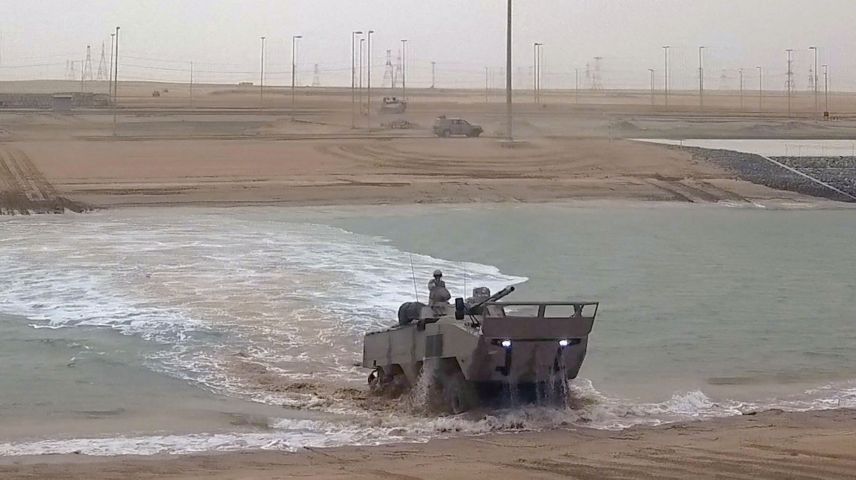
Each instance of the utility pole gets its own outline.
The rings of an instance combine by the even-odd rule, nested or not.
[[[264,85],[265,55],[265,45],[266,37],[262,35],[261,40],[261,48],[260,71],[260,107],[264,107]]]
[[[371,130],[371,117],[372,103],[371,80],[372,54],[372,35],[375,33],[374,30],[368,30],[367,37],[368,37],[367,52],[367,122],[369,130]]]
[[[704,110],[704,78],[703,55],[703,50],[706,48],[703,46],[698,47],[699,65],[699,104],[702,111]]]
[[[108,69],[108,95],[112,101],[114,101],[113,94],[113,73],[114,51],[115,37],[115,33],[111,33],[111,45],[109,62]]]
[[[665,61],[664,80],[664,84],[665,104],[667,108],[669,105],[669,52],[670,46],[663,46]]]
[[[190,106],[192,109],[193,105],[193,98],[194,68],[194,64],[191,60],[190,65],[190,81],[189,90]]]
[[[489,67],[485,67],[485,104],[489,103]]]
[[[513,65],[512,56],[512,41],[513,11],[512,0],[508,0],[507,5],[507,34],[506,57],[506,120],[507,128],[506,137],[508,141],[513,141],[513,123],[512,72]]]
[[[533,93],[534,103],[539,103],[538,81],[539,71],[539,62],[538,49],[541,44],[535,41],[533,44]]]
[[[407,64],[407,44],[408,40],[404,39],[401,40],[402,44],[402,100],[406,101],[407,99],[406,74]]]
[[[118,78],[119,55],[120,26],[117,26],[115,32],[115,60],[113,64],[114,66],[114,91],[113,114],[113,136],[117,136],[117,120],[118,86],[119,76]]]
[[[761,66],[756,67],[758,71],[759,85],[759,93],[758,97],[759,101],[759,112],[763,112],[763,71]]]
[[[436,85],[436,63],[437,62],[433,61],[431,62],[432,68],[432,78],[431,89],[434,89]]]
[[[814,109],[815,117],[816,119],[819,115],[818,86],[818,49],[815,45],[808,48],[814,51],[814,69],[813,73],[814,99]]]
[[[351,57],[352,63],[351,76],[352,84],[351,82],[352,104],[352,129],[356,129],[356,62],[355,57],[356,51],[356,36],[364,33],[361,31],[352,31],[352,48]]]
[[[740,107],[741,112],[744,108],[744,94],[743,96],[744,91],[743,72],[743,68],[739,68],[738,70],[739,74],[739,85]]]
[[[291,88],[291,99],[292,107],[295,103],[295,90],[296,76],[297,54],[297,41],[303,38],[302,35],[293,35],[292,38],[292,55]]]
[[[824,87],[825,99],[825,106],[824,113],[825,111],[825,116],[829,114],[829,70],[829,65],[823,65],[824,73],[824,81],[825,89]]]
[[[575,103],[579,104],[580,77],[580,74],[579,69],[577,66],[575,69]]]
[[[650,101],[652,106],[656,105],[655,104],[655,70],[649,68],[650,76],[650,92],[651,96]]]
[[[362,116],[363,110],[363,68],[364,48],[365,38],[361,38],[359,45],[359,90],[358,88],[360,116]]]
[[[787,102],[788,116],[791,116],[792,112],[792,101],[793,79],[792,59],[793,49],[787,49],[787,79],[786,83],[787,91]]]

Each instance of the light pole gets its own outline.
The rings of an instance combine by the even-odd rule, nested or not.
[[[261,41],[260,67],[260,106],[263,107],[264,101],[264,80],[265,58],[265,48],[266,36],[260,37]]]
[[[825,94],[825,106],[824,110],[826,116],[829,112],[829,66],[827,65],[823,65],[824,73],[824,82],[825,86],[824,90]]]
[[[813,73],[814,95],[814,105],[815,117],[817,117],[819,112],[818,89],[818,49],[815,45],[808,48],[814,51],[814,68]]]
[[[704,108],[704,79],[703,56],[703,50],[706,48],[703,46],[698,47],[699,65],[699,96],[700,108],[703,112]]]
[[[579,71],[579,67],[575,68],[575,103],[579,103],[579,82],[580,78]]]
[[[485,104],[489,103],[489,67],[485,67]]]
[[[538,101],[538,48],[541,44],[535,41],[533,44],[533,93],[534,101],[537,105]]]
[[[297,41],[303,38],[302,35],[294,35],[292,38],[292,67],[291,96],[291,102],[293,106],[295,102],[295,92],[296,76],[297,54]]]
[[[189,88],[190,102],[190,106],[192,109],[193,105],[193,93],[194,71],[194,65],[192,61],[190,63],[190,84]]]
[[[432,76],[431,89],[434,89],[436,85],[436,63],[437,62],[433,61],[431,62],[432,68]]]
[[[119,56],[119,43],[120,35],[119,37],[120,27],[116,26],[115,37],[116,42],[115,47],[115,60],[113,65],[114,71],[114,90],[113,113],[113,136],[117,136],[117,125],[118,121],[117,114],[118,92],[118,78]]]
[[[406,79],[407,61],[407,44],[408,40],[404,39],[401,40],[402,46],[402,100],[406,101],[407,97]]]
[[[653,107],[655,104],[655,70],[653,69],[648,69],[650,73],[650,78],[651,104]]]
[[[362,31],[352,31],[352,50],[351,54],[352,66],[352,82],[351,86],[352,100],[352,129],[356,129],[356,61],[355,57],[356,53],[356,35],[362,35]]]
[[[544,55],[543,50],[544,44],[539,42],[538,49],[538,95],[539,103],[541,103],[542,80],[543,78],[543,59]]]
[[[367,35],[368,39],[367,50],[367,122],[369,130],[371,129],[371,111],[372,107],[371,84],[372,49],[372,35],[375,33],[374,30],[368,30]]]
[[[744,91],[743,72],[743,68],[739,68],[738,70],[739,74],[739,90],[740,102],[740,106],[741,112],[744,108],[744,97],[743,93]]]
[[[111,33],[111,43],[110,58],[108,66],[108,84],[109,96],[112,102],[114,100],[113,95],[113,64],[114,58],[115,33]]]
[[[359,96],[359,102],[360,116],[363,112],[363,73],[364,69],[363,66],[364,48],[365,38],[361,38],[359,45],[359,90],[358,88]]]
[[[534,45],[534,74],[535,96],[536,103],[541,103],[541,86],[542,52],[543,43],[537,42]]]
[[[670,46],[663,46],[665,62],[664,77],[664,84],[665,104],[667,108],[669,105],[669,52]]]
[[[759,112],[763,112],[763,71],[761,66],[756,67],[758,71],[759,85]]]
[[[506,135],[508,142],[513,141],[513,123],[512,74],[513,63],[512,60],[512,41],[513,11],[512,0],[508,0],[507,5],[507,31],[506,54],[506,120],[507,128]]]

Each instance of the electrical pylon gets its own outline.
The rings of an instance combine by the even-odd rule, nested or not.
[[[105,45],[103,41],[102,43],[101,54],[98,68],[96,78],[99,82],[100,81],[106,80],[107,73],[107,64],[105,50]]]

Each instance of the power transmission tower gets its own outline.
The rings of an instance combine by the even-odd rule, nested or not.
[[[396,62],[393,78],[393,89],[397,88],[399,82],[403,77],[402,73],[403,71],[402,54],[401,50],[399,50]]]
[[[789,93],[795,88],[794,75],[793,68],[793,61],[792,54],[793,50],[787,50],[788,55],[787,66],[786,88]]]
[[[107,64],[105,50],[105,46],[103,42],[102,43],[101,54],[98,68],[97,72],[96,79],[100,81],[106,80],[106,72]]]
[[[727,73],[727,72],[724,68],[721,72],[720,79],[720,90],[727,90],[729,86],[729,79]]]
[[[77,79],[76,66],[77,61],[69,61],[68,74],[68,79],[71,80],[75,80]]]
[[[391,51],[389,48],[386,52],[386,66],[382,85],[390,84],[391,88],[395,88],[394,81],[395,83],[394,72],[394,68],[392,62]]]
[[[809,71],[808,91],[814,91],[815,87],[815,82],[816,76],[814,71],[812,67],[811,68],[810,66]]]
[[[787,75],[786,79],[787,101],[788,115],[790,116],[792,112],[792,92],[794,88],[794,83],[793,76],[794,78],[793,65],[793,49],[787,49]]]
[[[585,66],[585,75],[586,81],[589,85],[589,89],[593,88],[592,78],[593,78],[591,65],[588,61]]]
[[[320,79],[320,75],[319,64],[316,63],[314,66],[314,73],[312,85],[314,87],[320,87],[321,84]]]
[[[599,56],[598,57],[594,57],[595,63],[594,71],[592,77],[592,90],[597,91],[603,90],[602,76],[601,71],[601,62],[604,58]]]
[[[93,80],[93,70],[91,56],[91,46],[87,45],[85,62],[84,62],[82,74],[82,81]]]

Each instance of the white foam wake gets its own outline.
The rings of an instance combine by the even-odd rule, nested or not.
[[[462,286],[476,282],[495,289],[526,280],[500,273],[494,266],[445,260],[401,251],[383,239],[355,234],[331,226],[292,222],[279,210],[255,209],[251,211],[173,211],[109,212],[83,216],[4,220],[0,249],[0,312],[25,316],[36,321],[34,326],[51,328],[108,327],[161,344],[165,347],[149,359],[152,367],[217,391],[288,403],[288,395],[269,398],[252,388],[261,375],[296,380],[312,379],[335,383],[361,381],[363,374],[352,366],[360,354],[361,335],[367,331],[395,324],[397,306],[419,294],[424,302],[426,283],[435,267],[443,269],[456,296],[464,294]],[[418,288],[414,291],[414,269]]]

